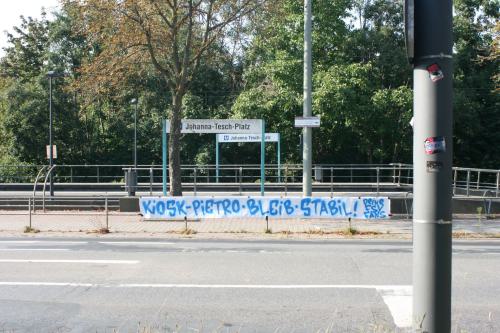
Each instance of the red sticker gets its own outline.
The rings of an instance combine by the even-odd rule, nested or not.
[[[441,69],[437,63],[435,63],[427,67],[427,71],[428,71],[432,82],[436,82],[444,78],[444,75]]]
[[[425,140],[424,144],[425,152],[427,155],[431,155],[443,152],[447,151],[446,150],[445,138],[441,136],[437,137],[430,137]]]

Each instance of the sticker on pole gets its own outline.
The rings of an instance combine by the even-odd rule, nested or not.
[[[428,161],[426,162],[426,166],[427,172],[433,173],[431,172],[440,172],[443,167],[443,163],[439,161]]]
[[[442,136],[438,136],[440,137],[430,137],[426,139],[424,143],[425,151],[426,154],[431,155],[443,152],[447,151],[446,150],[445,138]]]
[[[444,75],[441,69],[437,63],[435,63],[427,67],[427,70],[430,76],[432,82],[436,82],[444,78]]]

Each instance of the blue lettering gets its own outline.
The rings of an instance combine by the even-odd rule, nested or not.
[[[355,200],[353,210],[353,217],[357,217],[357,210],[359,201],[356,198]]]
[[[166,210],[167,210],[170,217],[175,217],[176,215],[175,200],[167,200],[166,203]]]
[[[314,199],[310,202],[314,205],[314,214],[312,215],[318,215],[318,205],[320,205],[321,201],[321,199]]]
[[[264,211],[263,204],[262,200],[260,200],[258,201],[259,209],[262,217],[263,216],[264,216],[268,214],[268,212],[266,211]]]
[[[209,199],[208,201],[207,199],[204,208],[205,206],[205,213],[208,215],[210,215],[214,213],[213,209],[214,201],[215,200]]]
[[[278,215],[278,211],[277,207],[279,206],[280,202],[279,200],[270,200],[269,203],[269,215],[274,216]]]
[[[294,209],[293,204],[291,200],[288,199],[284,201],[284,207],[287,215],[292,215],[294,213]]]
[[[183,199],[182,201],[176,201],[176,208],[177,206],[178,215],[182,215],[187,216],[187,212],[185,208],[186,203]]]
[[[202,203],[198,200],[193,200],[192,204],[195,215],[198,216],[199,214],[198,209],[200,208],[201,204]]]
[[[216,205],[217,213],[219,216],[221,213],[221,208],[223,201],[219,200],[218,201],[214,201],[215,207]]]
[[[231,207],[233,212],[235,213],[239,213],[241,209],[240,205],[240,201],[238,200],[233,200]]]
[[[162,201],[158,201],[156,204],[156,211],[158,215],[164,215],[165,211],[165,203]]]
[[[320,216],[324,215],[322,214],[328,215],[328,211],[326,202],[323,200],[321,200]]]
[[[223,209],[224,213],[224,216],[229,215],[231,214],[231,210],[229,209],[231,205],[231,201],[228,199],[224,199],[222,202]]]
[[[248,200],[247,201],[247,206],[249,210],[250,215],[252,216],[256,215],[256,214],[259,210],[259,208],[254,199],[250,199]]]
[[[143,210],[145,214],[155,214],[155,206],[153,205],[151,209],[151,200],[143,200],[142,203]]]
[[[338,210],[337,205],[335,200],[332,200],[328,202],[328,206],[330,210],[330,214],[331,216],[335,216],[337,215],[339,211]]]
[[[309,207],[310,202],[311,204],[311,199],[307,198],[305,198],[301,200],[301,202],[300,207],[303,213],[306,217],[311,215],[311,210]]]

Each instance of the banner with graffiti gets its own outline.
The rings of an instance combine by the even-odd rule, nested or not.
[[[334,218],[375,219],[388,218],[390,213],[390,200],[386,197],[274,197],[245,197],[140,197],[140,209],[143,216],[148,219],[181,219],[185,217],[189,219],[198,218],[235,218],[239,217],[262,218],[268,217],[273,218]]]

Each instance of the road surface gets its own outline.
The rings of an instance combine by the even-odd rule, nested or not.
[[[410,241],[356,240],[301,241],[162,240],[121,238],[12,238],[0,238],[0,332],[387,332],[407,332],[411,323],[412,290],[411,286],[412,252]],[[455,241],[453,256],[453,332],[500,332],[500,241]]]

